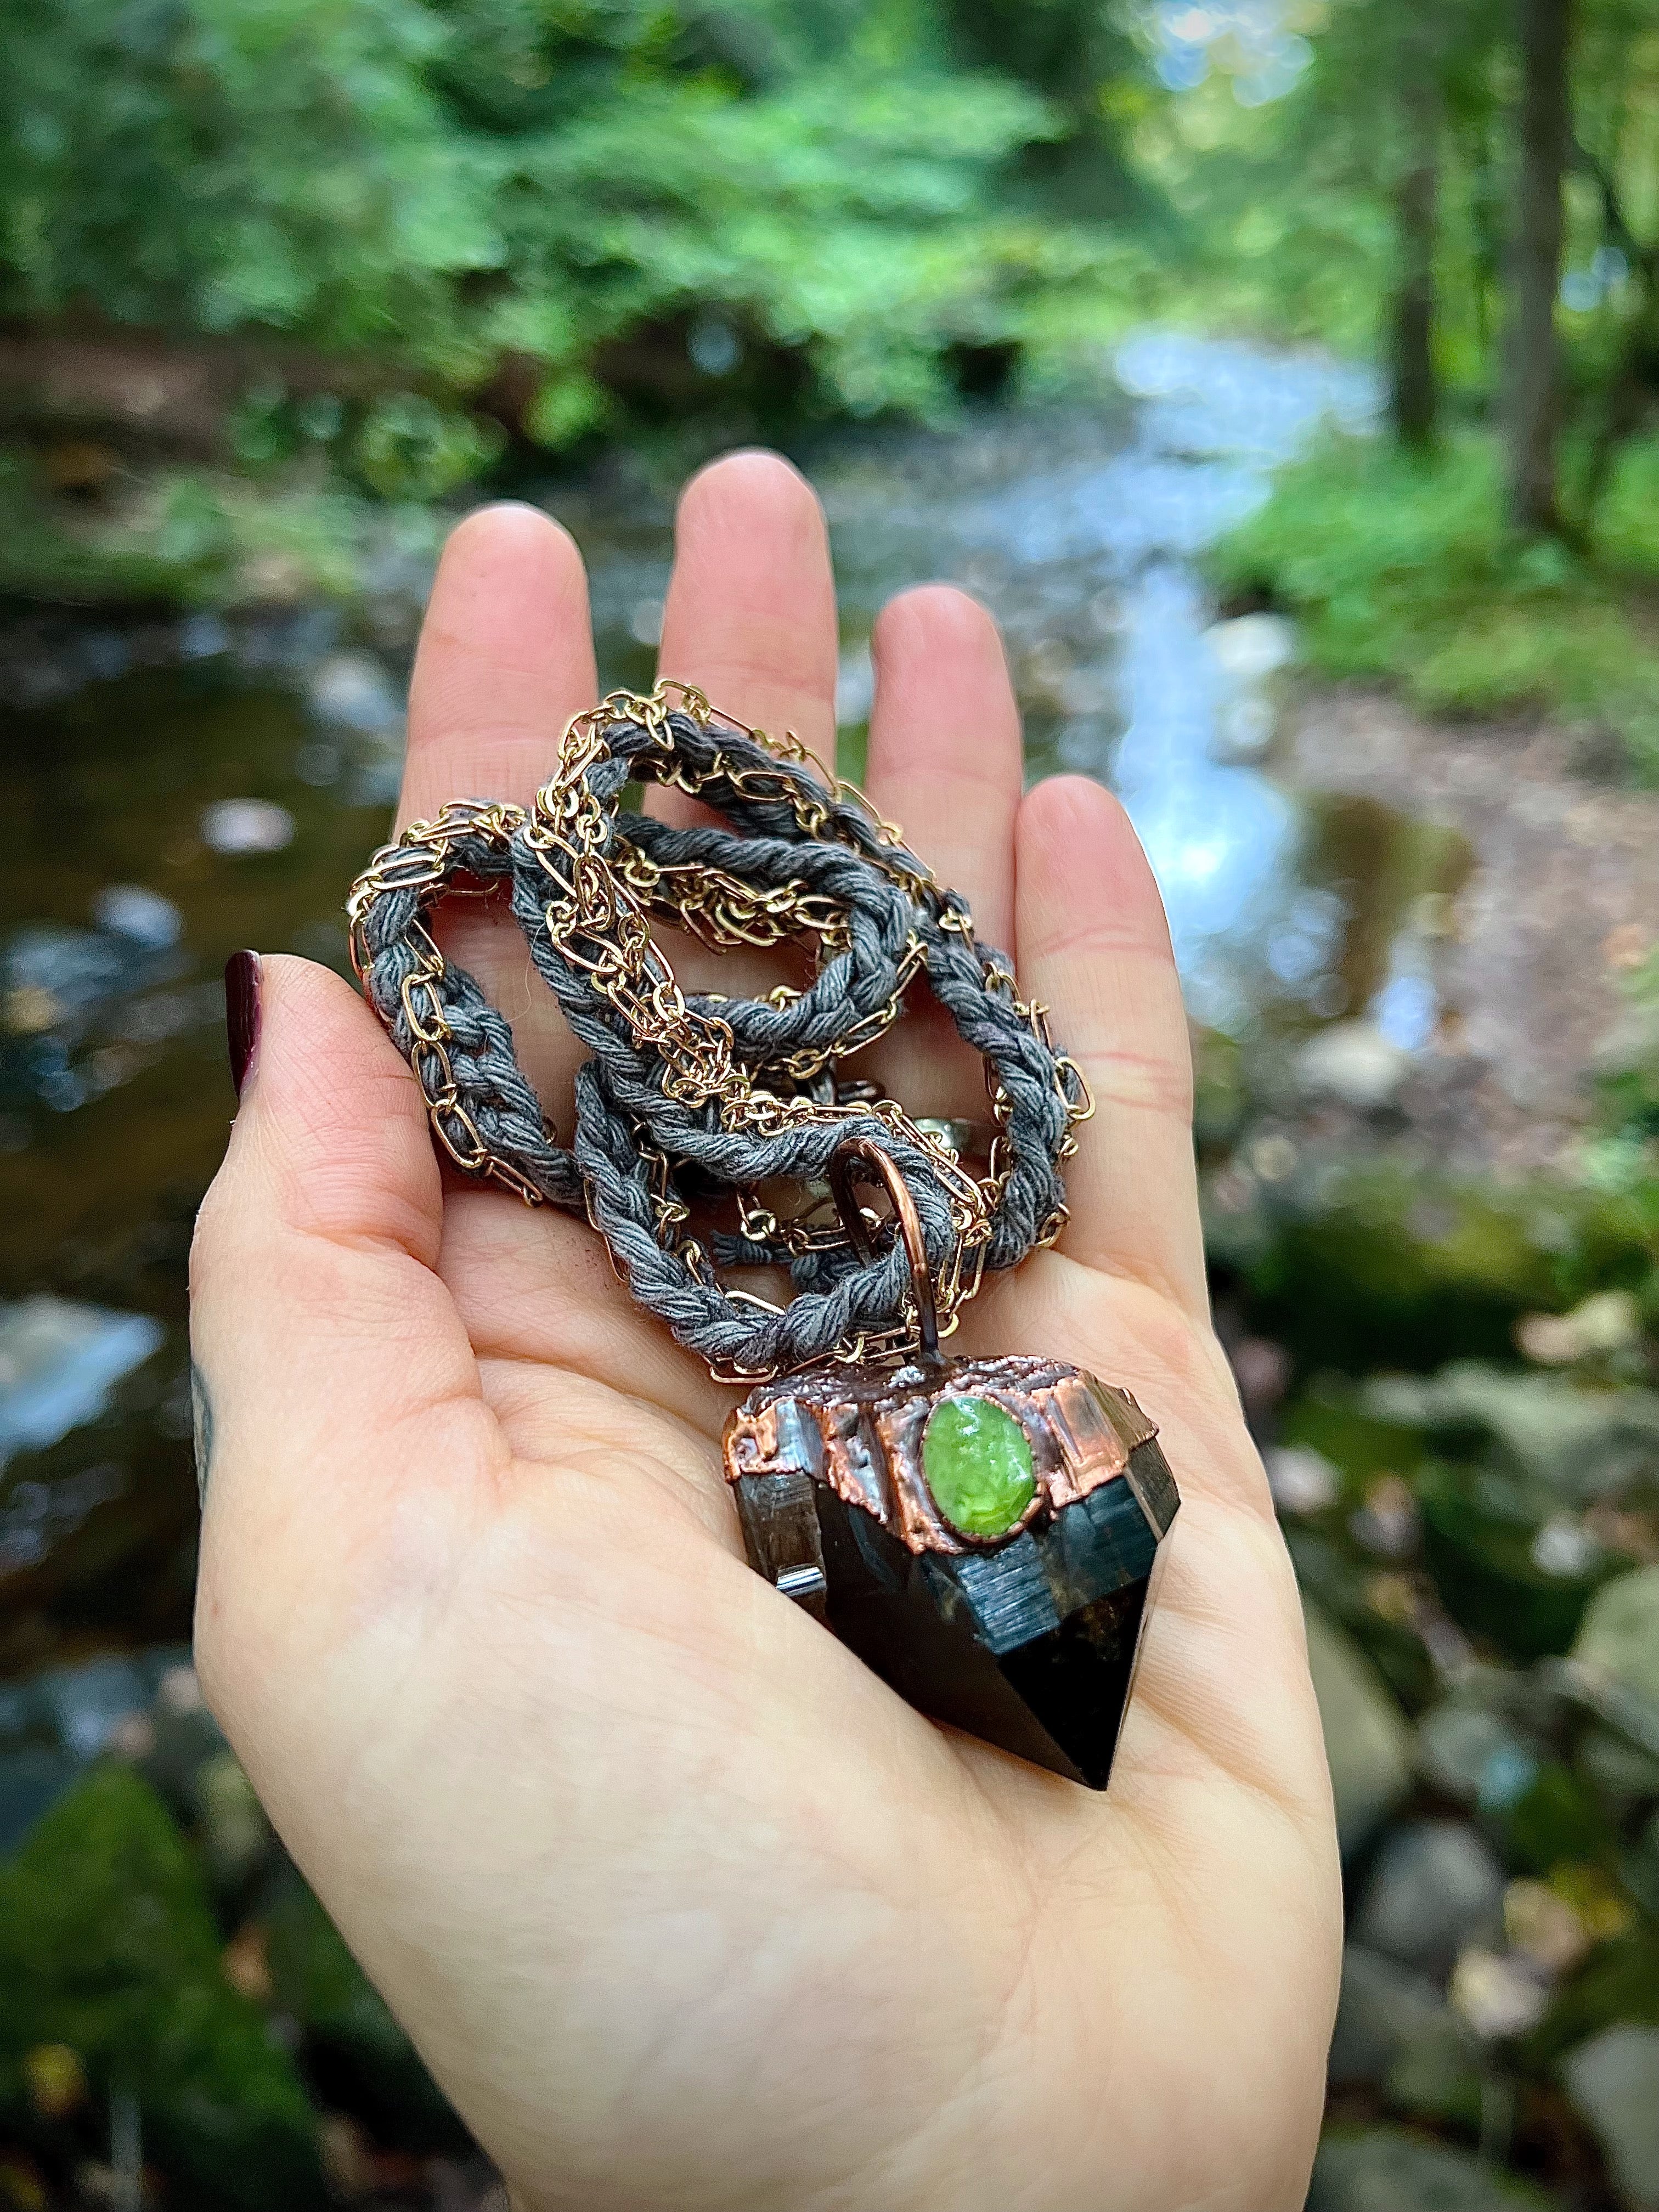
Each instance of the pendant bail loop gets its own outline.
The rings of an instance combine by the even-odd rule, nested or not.
[[[874,1247],[854,1188],[858,1170],[865,1170],[866,1180],[879,1181],[887,1191],[909,1267],[912,1302],[915,1310],[918,1361],[931,1367],[941,1364],[937,1306],[931,1269],[917,1207],[903,1176],[885,1149],[868,1136],[856,1135],[843,1139],[829,1159],[825,1175],[843,1228],[860,1262],[867,1266],[875,1256]]]

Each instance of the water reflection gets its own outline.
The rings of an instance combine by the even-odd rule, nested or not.
[[[195,1519],[184,1306],[185,1263],[193,1212],[223,1146],[234,1104],[225,1072],[221,971],[227,951],[245,942],[339,955],[338,902],[361,854],[382,831],[384,799],[310,784],[300,770],[319,729],[301,694],[328,631],[308,614],[220,628],[219,652],[178,652],[172,665],[88,683],[16,718],[0,773],[0,809],[13,831],[0,924],[0,1458],[11,1455],[0,1482],[0,1674],[35,1665],[85,1637],[151,1641],[187,1631]],[[269,808],[293,828],[289,842],[223,832],[266,821]]]
[[[1013,440],[960,475],[955,498],[941,502],[848,482],[830,503],[840,543],[886,537],[893,555],[919,552],[924,530],[931,566],[980,588],[1002,619],[1026,683],[1035,764],[1081,769],[1110,781],[1125,801],[1160,881],[1190,1006],[1203,1024],[1238,1031],[1267,1006],[1300,1007],[1316,1018],[1339,1011],[1326,982],[1341,931],[1340,902],[1300,880],[1303,813],[1279,785],[1244,762],[1267,750],[1275,723],[1274,680],[1293,650],[1284,625],[1258,616],[1221,625],[1193,557],[1264,498],[1273,466],[1300,451],[1327,422],[1356,433],[1374,426],[1382,394],[1370,373],[1314,356],[1267,356],[1244,346],[1146,331],[1119,349],[1116,379],[1141,404],[1115,432],[1057,423],[1042,444]],[[895,503],[909,520],[910,544],[893,544]]]
[[[159,1348],[165,1333],[158,1322],[146,1315],[112,1312],[48,1296],[36,1296],[0,1310],[0,1466],[19,1451],[49,1446],[104,1411],[112,1387]],[[52,1518],[52,1501],[43,1491],[38,1501],[23,1485],[12,1502],[26,1522]],[[6,1538],[15,1532],[0,1533],[0,1561],[6,1558]]]
[[[1230,1030],[1240,1027],[1261,997],[1245,971],[1265,957],[1273,935],[1307,943],[1307,957],[1280,956],[1276,979],[1289,991],[1322,970],[1329,945],[1297,910],[1297,890],[1286,867],[1298,834],[1297,812],[1285,793],[1255,769],[1218,763],[1214,756],[1224,679],[1205,641],[1211,610],[1189,571],[1162,561],[1150,565],[1129,595],[1121,675],[1130,716],[1116,752],[1113,777],[1160,882],[1190,1009],[1202,1024]]]
[[[1271,997],[1305,998],[1315,1012],[1334,1011],[1319,992],[1340,928],[1340,909],[1299,883],[1293,864],[1301,842],[1299,811],[1277,784],[1228,757],[1267,749],[1274,720],[1266,686],[1290,654],[1282,640],[1253,653],[1221,625],[1191,559],[1265,497],[1271,466],[1295,454],[1328,420],[1353,432],[1371,427],[1381,396],[1369,373],[1314,357],[1267,359],[1249,348],[1146,332],[1119,349],[1118,381],[1143,399],[1132,442],[1095,486],[1093,505],[1124,580],[1118,683],[1126,724],[1109,762],[1067,747],[1071,764],[1106,770],[1129,811],[1159,879],[1191,1012],[1206,1025],[1238,1031]]]

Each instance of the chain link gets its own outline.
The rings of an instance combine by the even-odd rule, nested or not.
[[[1012,972],[975,945],[972,915],[958,893],[943,889],[857,787],[827,773],[793,732],[779,738],[720,715],[696,688],[665,678],[649,694],[615,691],[567,726],[556,769],[528,810],[503,802],[454,801],[378,851],[353,888],[347,907],[353,966],[364,981],[370,963],[364,923],[375,902],[393,892],[415,893],[422,909],[440,896],[496,891],[509,870],[508,846],[530,853],[546,885],[541,916],[551,945],[623,1024],[635,1047],[656,1056],[664,1094],[694,1112],[713,1108],[726,1128],[770,1136],[797,1124],[877,1119],[927,1157],[949,1205],[954,1243],[934,1286],[941,1334],[949,1334],[982,1280],[993,1216],[1008,1173],[999,1134],[981,1176],[972,1174],[945,1140],[868,1084],[838,1085],[839,1064],[888,1033],[927,957],[921,935],[911,930],[886,999],[825,1044],[796,1048],[761,1066],[746,1066],[714,997],[690,1004],[651,931],[652,920],[672,922],[712,949],[769,949],[797,937],[815,941],[820,963],[850,945],[849,914],[799,878],[759,886],[714,865],[659,862],[623,836],[589,782],[618,730],[643,730],[650,742],[633,756],[639,774],[698,798],[731,796],[787,809],[802,839],[849,842],[848,813],[860,831],[855,850],[980,958],[987,989],[1000,995],[1045,1047],[1050,1046],[1044,1007],[1019,1000]],[[416,960],[400,990],[410,1060],[424,1088],[436,1137],[459,1168],[495,1180],[533,1206],[544,1194],[486,1143],[457,1083],[444,1007],[445,958],[422,919],[406,933]],[[752,1189],[737,1194],[743,1236],[795,1257],[844,1248],[849,1241],[825,1200],[784,1219]],[[703,1280],[714,1272],[666,1156],[641,1139],[659,1243]],[[839,1346],[834,1357],[847,1362],[902,1357],[915,1348],[915,1316]],[[1054,1060],[1067,1151],[1094,1105],[1080,1069],[1062,1054]],[[714,741],[706,759],[694,763],[678,749],[670,716],[678,711]],[[736,759],[720,747],[720,730],[734,730],[765,750],[776,767]],[[495,877],[458,876],[457,849],[483,848],[501,864]],[[1000,1128],[1010,1109],[1000,1082],[990,1081],[991,1109]],[[1060,1206],[1038,1237],[1051,1243],[1065,1220]],[[800,994],[781,985],[769,1002],[785,1007]],[[752,1293],[728,1290],[728,1297],[766,1309]],[[734,1364],[722,1379],[759,1379]]]

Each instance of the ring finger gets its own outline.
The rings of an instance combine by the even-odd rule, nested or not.
[[[1005,947],[1012,943],[1013,891],[1012,827],[1023,783],[1020,721],[996,624],[980,604],[954,587],[930,584],[903,593],[884,609],[872,637],[877,680],[870,739],[869,781],[872,803],[903,829],[907,842],[939,878],[967,897],[981,944]],[[914,1112],[986,1121],[987,1094],[982,1067],[957,1038],[950,1019],[923,989],[912,990],[905,1019],[871,1054],[871,1070]]]

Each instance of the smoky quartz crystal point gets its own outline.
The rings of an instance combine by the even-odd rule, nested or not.
[[[752,1567],[820,1620],[917,1709],[1091,1788],[1106,1787],[1161,1547],[1180,1502],[1154,1428],[1131,1395],[1068,1365],[1031,1357],[972,1361],[938,1360],[891,1369],[827,1367],[761,1385],[729,1420],[724,1449]]]

